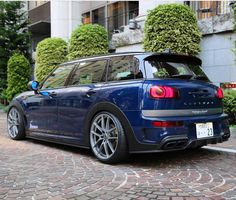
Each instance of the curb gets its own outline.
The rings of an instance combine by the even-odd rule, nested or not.
[[[226,148],[216,147],[204,146],[206,147],[202,147],[202,149],[206,149],[216,151],[220,151],[229,153],[233,153],[236,154],[236,149],[230,149]]]

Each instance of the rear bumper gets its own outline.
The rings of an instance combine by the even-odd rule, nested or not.
[[[145,153],[164,152],[180,150],[195,148],[208,145],[209,144],[214,144],[221,143],[225,141],[227,141],[230,136],[230,133],[226,133],[221,137],[217,137],[204,139],[198,140],[188,140],[188,138],[186,137],[178,136],[170,138],[165,138],[162,142],[161,144],[155,145],[139,144],[137,147],[136,145],[136,150],[130,151],[130,153]]]
[[[134,141],[129,141],[129,145],[130,153],[160,152],[166,151],[181,150],[189,148],[195,148],[200,146],[204,146],[210,144],[223,143],[221,142],[227,141],[230,136],[230,132],[228,123],[227,119],[227,115],[223,114],[216,115],[205,116],[181,117],[173,117],[151,118],[143,117],[130,122],[133,129],[134,135]],[[210,137],[198,139],[196,135],[196,123],[205,123],[208,122],[213,122],[214,136]],[[180,127],[173,127],[167,128],[163,127],[157,128],[152,126],[152,121],[183,121],[184,125]]]

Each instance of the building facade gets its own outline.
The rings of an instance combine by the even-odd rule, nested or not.
[[[203,36],[201,44],[201,52],[199,56],[203,61],[203,68],[211,80],[216,84],[227,82],[236,82],[236,63],[233,51],[236,39],[236,35],[233,31],[233,22],[232,1],[176,1],[154,0],[144,1],[146,0],[134,1],[60,1],[54,0],[52,1],[28,1],[29,18],[31,22],[30,29],[33,34],[33,40],[32,51],[35,51],[36,46],[39,41],[46,37],[59,37],[68,40],[73,30],[81,24],[94,23],[102,25],[107,29],[111,43],[115,47],[117,52],[130,51],[143,51],[142,43],[143,37],[143,29],[148,10],[152,9],[160,4],[171,3],[183,3],[188,5],[195,12],[198,19],[198,24]],[[130,19],[135,19],[137,26],[130,29],[129,25]]]

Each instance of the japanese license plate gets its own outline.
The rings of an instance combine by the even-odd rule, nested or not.
[[[201,138],[212,137],[214,135],[213,130],[213,124],[212,122],[209,122],[205,123],[196,123],[196,130],[197,138]]]

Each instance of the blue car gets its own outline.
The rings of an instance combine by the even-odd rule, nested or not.
[[[228,140],[230,134],[227,115],[223,113],[222,104],[223,93],[222,89],[212,84],[201,69],[201,60],[196,57],[166,53],[134,53],[119,53],[79,59],[59,65],[41,84],[34,80],[29,83],[30,91],[21,94],[14,98],[10,105],[7,119],[9,136],[15,140],[26,138],[31,138],[80,147],[89,148],[99,160],[105,163],[121,162],[131,153],[139,153],[181,150],[188,148],[198,148],[210,144],[220,143]]]

